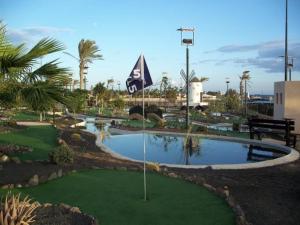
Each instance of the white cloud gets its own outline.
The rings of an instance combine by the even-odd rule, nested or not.
[[[198,62],[199,64],[208,63],[214,62],[216,66],[223,65],[227,63],[231,63],[240,64],[246,67],[252,66],[263,69],[269,73],[276,73],[284,71],[284,64],[283,59],[279,58],[279,57],[284,55],[284,41],[275,40],[275,41],[264,42],[252,45],[229,45],[223,46],[213,51],[215,52],[230,53],[236,53],[252,51],[257,51],[257,57],[245,58],[231,58],[219,60],[220,59],[210,59],[202,60]],[[288,47],[289,51],[288,50],[288,55],[296,59],[294,61],[293,71],[300,71],[300,63],[297,63],[297,59],[300,59],[300,42],[290,42]]]
[[[44,37],[51,36],[54,34],[61,33],[68,33],[73,32],[73,30],[69,28],[48,27],[46,27],[48,26],[41,26],[37,27],[31,27],[19,29],[9,29],[7,30],[7,34],[10,40],[16,43],[20,43],[32,41],[33,39],[38,38]]]

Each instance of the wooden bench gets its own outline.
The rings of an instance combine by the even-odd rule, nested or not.
[[[295,123],[293,120],[289,119],[280,120],[262,119],[254,117],[250,118],[248,118],[248,123],[250,135],[250,139],[254,139],[254,135],[256,135],[260,141],[261,139],[263,134],[269,134],[281,136],[285,140],[286,144],[286,146],[295,147],[296,147],[297,135],[297,134],[291,132],[295,130]]]

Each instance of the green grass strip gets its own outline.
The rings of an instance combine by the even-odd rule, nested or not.
[[[22,160],[44,160],[48,159],[49,152],[53,150],[57,145],[57,138],[58,134],[56,129],[52,126],[33,126],[27,128],[23,130],[7,133],[0,134],[0,144],[12,144],[31,147],[34,150],[31,152],[13,154]]]
[[[101,170],[94,170],[75,173],[70,175],[35,187],[16,190],[28,195],[41,202],[61,203],[62,202],[73,206],[77,206],[86,213],[95,216],[101,224],[106,225],[222,225],[235,225],[235,217],[233,212],[229,207],[224,200],[218,197],[204,188],[184,181],[155,174],[148,174],[147,179],[149,201],[143,201],[143,174],[136,172]]]

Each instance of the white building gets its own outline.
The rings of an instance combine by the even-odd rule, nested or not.
[[[287,118],[295,120],[295,133],[300,133],[300,81],[284,81],[280,82],[275,82],[274,85],[274,119],[282,119]]]
[[[207,102],[203,102],[203,88],[202,83],[198,78],[194,77],[190,82],[189,87],[189,105],[192,106],[196,106],[201,105],[199,106],[208,105],[208,103]]]

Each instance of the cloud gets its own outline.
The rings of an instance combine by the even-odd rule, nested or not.
[[[228,45],[221,47],[216,50],[217,51],[225,53],[238,52],[244,52],[256,50],[261,46],[258,45]]]
[[[284,59],[279,57],[284,55],[284,41],[275,40],[275,41],[264,42],[252,45],[229,45],[223,46],[213,51],[215,52],[230,53],[238,53],[242,52],[255,51],[257,52],[257,56],[249,58],[231,58],[219,60],[217,59],[210,59],[202,60],[198,62],[200,64],[214,62],[216,66],[225,65],[223,64],[230,63],[239,64],[248,67],[254,67],[259,68],[264,70],[268,73],[278,73],[284,71]],[[295,71],[300,71],[300,61],[298,64],[297,62],[300,57],[300,42],[290,42],[288,48],[289,49],[288,54],[289,56],[294,58],[294,64],[292,70]],[[289,61],[291,62],[291,58]]]
[[[68,33],[73,32],[73,30],[69,28],[63,28],[53,27],[41,26],[39,27],[31,27],[20,29],[8,29],[7,32],[8,37],[12,42],[19,43],[27,42],[31,41],[36,38],[39,38],[47,36],[51,36],[58,33]]]

